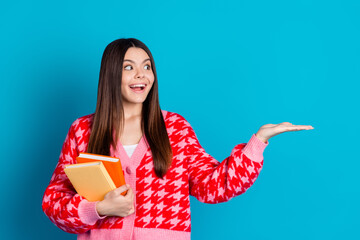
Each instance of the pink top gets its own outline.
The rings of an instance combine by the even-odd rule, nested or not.
[[[163,111],[164,118],[173,153],[172,165],[162,180],[158,178],[153,170],[153,159],[145,137],[143,136],[130,159],[119,140],[116,151],[111,147],[111,156],[119,157],[122,163],[125,179],[134,191],[135,197],[135,213],[125,217],[100,217],[97,213],[95,207],[96,202],[90,202],[76,193],[63,170],[64,165],[75,163],[75,159],[80,152],[86,152],[93,118],[92,114],[77,119],[71,126],[64,143],[58,164],[43,197],[43,210],[53,223],[66,232],[78,234],[78,239],[127,239],[131,240],[146,239],[153,240],[164,239],[183,240],[190,239],[191,226],[190,215],[190,195],[205,203],[215,203],[224,202],[243,193],[253,184],[262,168],[263,162],[263,152],[268,144],[261,141],[253,134],[248,143],[244,143],[236,145],[229,156],[221,163],[206,153],[199,143],[197,138],[189,123],[179,114]]]

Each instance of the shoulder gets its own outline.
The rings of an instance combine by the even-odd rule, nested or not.
[[[181,115],[178,113],[162,110],[164,118],[166,125],[177,125],[182,127],[186,127],[186,126],[190,127],[190,125],[188,121]],[[165,111],[165,116],[164,114]]]
[[[94,113],[77,118],[73,123],[72,123],[70,128],[75,132],[82,131],[82,130],[86,130],[90,129],[93,121],[94,115]]]

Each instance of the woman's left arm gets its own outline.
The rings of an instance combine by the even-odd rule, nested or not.
[[[188,123],[188,134],[187,139],[188,145],[185,152],[188,158],[189,174],[190,194],[202,202],[209,203],[217,203],[226,201],[245,192],[256,180],[263,166],[263,151],[268,144],[268,140],[272,137],[282,132],[289,131],[304,130],[304,126],[300,126],[288,125],[291,123],[283,123],[281,124],[269,124],[262,126],[256,134],[253,134],[248,143],[243,143],[235,146],[230,155],[220,163],[206,152],[201,146],[191,126]]]

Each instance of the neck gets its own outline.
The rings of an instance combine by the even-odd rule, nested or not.
[[[141,103],[123,103],[124,115],[125,119],[131,118],[134,117],[138,117],[142,115],[142,108],[143,104]]]

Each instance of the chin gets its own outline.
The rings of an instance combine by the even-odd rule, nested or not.
[[[131,104],[143,104],[145,102],[146,98],[144,99],[124,99],[124,103]]]

